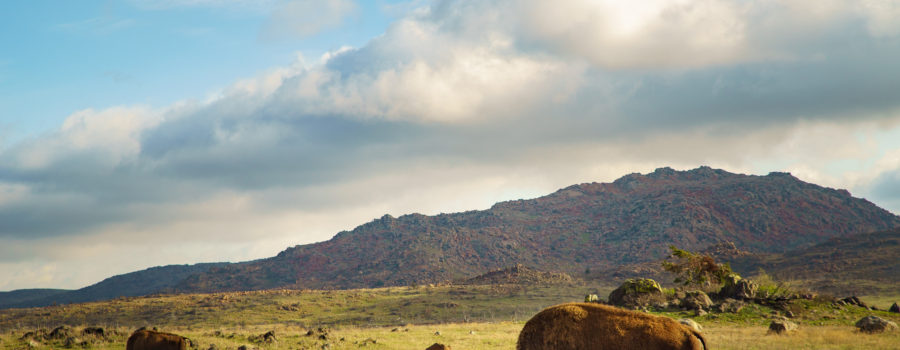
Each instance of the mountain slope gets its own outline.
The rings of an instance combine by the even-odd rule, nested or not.
[[[866,233],[834,238],[811,247],[796,250],[786,254],[766,255],[737,259],[735,265],[749,273],[761,268],[782,281],[802,280],[806,285],[816,290],[843,295],[870,295],[884,292],[893,293],[900,284],[900,227],[892,230]]]
[[[72,290],[56,289],[22,289],[20,290],[16,290],[5,292],[0,292],[0,308],[4,308],[12,305],[25,304],[35,300],[49,298],[70,292]]]
[[[670,244],[695,251],[718,242],[732,241],[741,249],[765,253],[777,253],[810,246],[834,238],[862,232],[879,231],[900,226],[900,218],[863,199],[852,197],[849,192],[805,183],[786,173],[772,173],[766,176],[750,176],[702,167],[688,171],[677,171],[664,167],[646,175],[630,174],[610,183],[593,183],[571,186],[540,198],[499,203],[487,210],[429,216],[415,214],[398,217],[386,216],[337,235],[329,241],[292,247],[272,258],[214,268],[204,273],[191,276],[174,288],[180,291],[213,291],[259,289],[282,287],[309,288],[351,288],[458,280],[517,263],[543,270],[561,271],[580,276],[585,270],[605,270],[618,265],[654,261],[664,257]]]
[[[226,263],[204,263],[191,265],[173,265],[154,267],[139,271],[113,276],[93,285],[76,290],[22,290],[0,293],[0,308],[21,307],[37,307],[55,304],[76,303],[111,299],[119,297],[141,296],[168,291],[187,277],[194,274],[205,272],[211,268],[226,265]]]

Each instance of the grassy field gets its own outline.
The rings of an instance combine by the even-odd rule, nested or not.
[[[542,308],[562,302],[579,301],[588,291],[606,295],[610,288],[593,288],[581,285],[537,286],[498,285],[492,286],[425,286],[333,291],[288,290],[236,293],[173,295],[120,299],[112,301],[28,309],[0,310],[0,349],[60,348],[123,349],[128,335],[139,326],[151,326],[191,338],[200,350],[208,350],[212,344],[219,350],[234,350],[243,345],[261,349],[423,349],[436,342],[450,345],[455,349],[513,349],[517,335],[525,321]],[[751,304],[736,313],[717,313],[696,317],[687,312],[662,313],[673,318],[691,317],[702,324],[711,349],[897,349],[900,342],[900,332],[873,335],[857,333],[852,323],[871,313],[900,323],[900,315],[849,306],[838,307],[822,301],[799,300],[787,307],[794,315],[801,330],[789,335],[767,335],[767,326],[771,318],[786,312]],[[81,329],[91,326],[104,327],[105,336],[82,335]],[[70,326],[65,335],[47,336],[53,329],[63,325]],[[273,330],[277,341],[265,342],[259,336]],[[865,301],[882,306],[890,297],[870,298]]]

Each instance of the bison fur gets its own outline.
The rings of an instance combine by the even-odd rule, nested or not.
[[[159,332],[145,329],[135,331],[128,339],[126,346],[126,350],[186,350],[188,346],[188,340],[181,336],[175,334]]]
[[[525,325],[518,338],[517,350],[578,350],[633,349],[656,350],[706,350],[706,341],[699,332],[672,319],[595,303],[569,303],[553,306],[543,310],[531,318]]]

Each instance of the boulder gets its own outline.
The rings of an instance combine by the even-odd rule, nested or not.
[[[47,336],[47,339],[52,339],[63,340],[68,338],[72,336],[72,332],[70,327],[65,326],[60,326],[51,331]]]
[[[718,296],[725,298],[732,298],[741,300],[744,299],[751,299],[756,297],[759,287],[757,283],[747,279],[743,279],[738,275],[733,273],[726,276],[723,287],[719,291]]]
[[[704,316],[708,314],[708,312],[702,309],[694,309],[694,316],[699,317]]]
[[[790,321],[784,320],[774,320],[770,323],[768,333],[771,334],[783,334],[797,330],[798,327],[797,324]]]
[[[900,304],[899,306],[896,302],[892,304],[888,311],[894,313],[900,313]]]
[[[101,338],[105,336],[105,331],[103,328],[99,327],[86,327],[81,332],[82,336],[92,336],[99,337]]]
[[[858,306],[864,308],[868,308],[868,305],[861,301],[858,297],[854,296],[850,296],[852,297],[848,297],[838,300],[838,302],[843,304],[844,305],[853,305]]]
[[[729,298],[726,299],[716,306],[716,309],[720,312],[739,313],[743,308],[746,304],[745,302],[738,300]]]
[[[698,323],[691,319],[684,318],[676,320],[680,323],[688,326],[699,332],[702,331],[702,326]]]
[[[863,318],[858,321],[855,325],[860,332],[869,333],[881,333],[887,331],[894,331],[898,329],[898,325],[895,323],[881,318],[876,316],[871,315]]]
[[[438,343],[435,343],[432,345],[425,349],[427,350],[451,350],[450,346]]]
[[[269,344],[276,343],[277,339],[273,330],[271,330],[261,335],[248,337],[250,338],[247,339],[255,343],[264,343]]]
[[[273,331],[269,331],[263,335],[263,340],[268,343],[276,342],[277,340],[277,338],[275,336],[275,332],[272,330]]]
[[[608,302],[613,305],[627,307],[638,307],[647,306],[657,302],[665,301],[665,296],[662,289],[658,283],[651,279],[629,279],[609,294]]]
[[[682,301],[682,305],[687,308],[691,310],[701,309],[704,310],[708,310],[712,304],[712,301],[707,294],[701,291],[688,291]]]

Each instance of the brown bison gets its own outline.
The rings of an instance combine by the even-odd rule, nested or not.
[[[638,312],[629,311],[611,306],[594,303],[568,303],[550,307],[539,312],[526,323],[518,338],[517,350],[587,350],[619,349],[672,350],[706,350],[705,340],[699,332],[672,319]]]
[[[127,341],[126,350],[187,350],[188,340],[181,336],[173,334],[160,332],[144,329],[139,329],[130,336]]]

